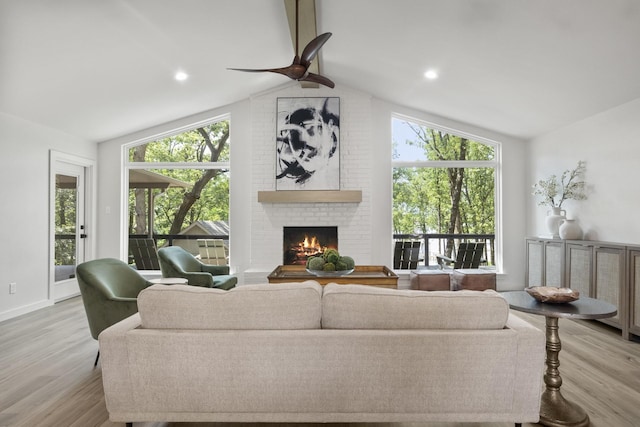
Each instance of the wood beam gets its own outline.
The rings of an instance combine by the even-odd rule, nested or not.
[[[362,200],[362,190],[279,190],[277,191],[258,191],[258,202],[261,203],[360,203]]]
[[[284,0],[285,7],[291,35],[294,52],[299,56],[307,44],[317,36],[315,0]],[[316,74],[320,74],[320,52],[308,68],[308,71]],[[318,88],[319,84],[311,82],[301,81],[300,83],[302,88]],[[296,1],[298,1],[298,52],[296,52]]]

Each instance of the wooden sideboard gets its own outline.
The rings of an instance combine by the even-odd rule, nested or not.
[[[618,307],[618,313],[615,317],[599,320],[621,330],[623,338],[630,339],[631,334],[640,336],[640,245],[631,245],[619,243],[597,241],[569,240],[530,237],[525,239],[526,251],[525,286],[545,286],[568,287],[578,290],[583,295],[608,302]]]

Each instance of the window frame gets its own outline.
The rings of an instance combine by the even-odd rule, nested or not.
[[[231,189],[231,161],[217,162],[137,162],[129,161],[129,151],[134,147],[159,140],[215,123],[222,121],[229,121],[229,148],[231,157],[231,133],[232,124],[230,112],[188,124],[159,133],[132,141],[121,145],[121,194],[120,198],[121,202],[120,221],[121,233],[121,242],[120,247],[121,259],[126,262],[128,258],[129,222],[129,170],[173,169],[196,169],[200,170],[217,169],[227,169],[229,176],[229,185]],[[231,239],[231,224],[229,223],[229,235]],[[231,217],[231,203],[229,209],[229,217]],[[228,195],[231,197],[231,190]],[[229,253],[231,257],[231,247]]]
[[[494,168],[494,199],[495,267],[497,273],[501,273],[503,269],[502,208],[502,146],[501,142],[428,121],[404,114],[391,113],[391,186],[392,190],[390,207],[393,211],[393,170],[399,168]],[[481,161],[475,160],[466,161],[434,160],[411,161],[401,160],[394,160],[393,155],[394,129],[393,124],[394,120],[404,121],[445,133],[469,139],[475,142],[494,147],[494,159]],[[390,214],[391,221],[390,228],[393,236],[393,212]]]

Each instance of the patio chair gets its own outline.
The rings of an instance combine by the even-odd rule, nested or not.
[[[458,247],[458,248],[455,260],[444,255],[437,255],[436,257],[441,269],[443,269],[447,266],[453,264],[453,269],[472,269],[479,268],[480,264],[481,264],[485,246],[485,242],[461,242]]]
[[[76,269],[76,274],[92,337],[97,340],[100,333],[108,327],[138,312],[137,303],[137,297],[140,291],[152,284],[145,279],[130,266],[124,262],[117,259],[106,258],[94,260],[79,264]],[[100,353],[99,349],[93,366],[97,365]]]
[[[190,253],[181,247],[177,246],[171,246],[158,249],[158,257],[163,277],[181,277],[187,279],[189,285],[223,289],[227,290],[235,287],[238,279],[234,276],[229,274],[230,270],[229,266],[215,265],[208,265],[203,263]]]
[[[421,245],[421,241],[398,241],[395,243],[394,256],[394,269],[416,269],[419,262],[424,261],[419,257],[419,253]]]
[[[228,260],[227,253],[223,239],[197,239],[200,259],[203,263],[211,265],[228,265]]]
[[[141,270],[158,270],[160,269],[155,242],[152,238],[129,238],[129,251],[135,263],[136,269]]]

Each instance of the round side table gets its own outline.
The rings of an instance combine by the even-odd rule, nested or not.
[[[512,309],[519,311],[545,316],[546,324],[546,368],[544,379],[546,387],[541,397],[540,424],[553,427],[586,427],[590,424],[588,414],[579,406],[565,399],[560,392],[562,381],[559,371],[559,355],[561,348],[561,343],[558,331],[558,318],[583,319],[598,319],[612,317],[617,314],[617,309],[614,305],[593,298],[581,297],[576,301],[561,304],[543,303],[537,301],[525,291],[500,292]]]

